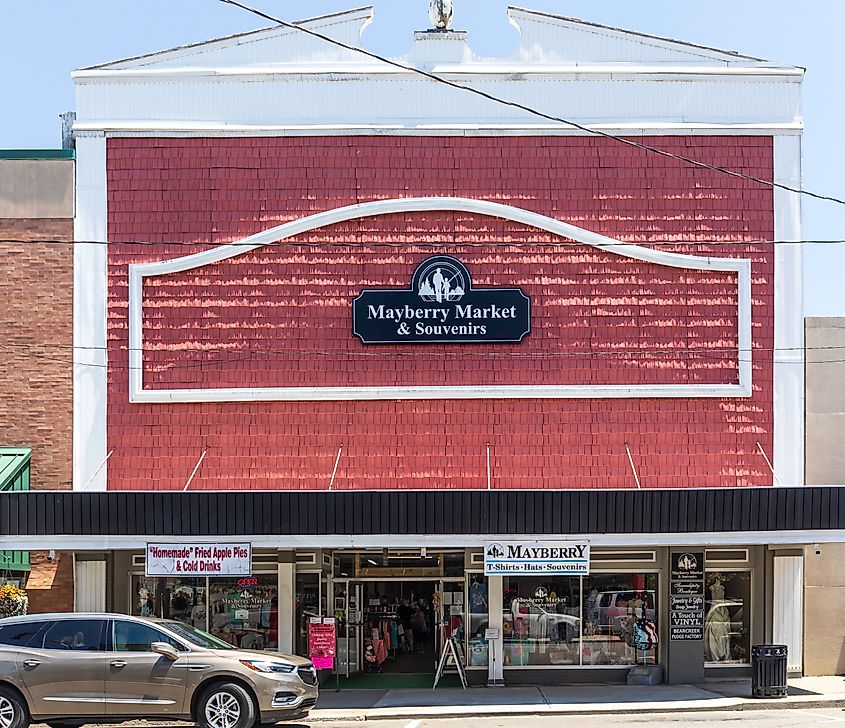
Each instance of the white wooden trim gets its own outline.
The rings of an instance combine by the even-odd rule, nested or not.
[[[801,84],[805,70],[796,67],[754,63],[734,66],[719,64],[655,64],[633,65],[629,63],[555,64],[503,63],[494,62],[437,63],[426,71],[456,82],[463,78],[491,82],[510,79],[515,74],[534,76],[547,81],[582,81],[588,77],[600,80],[627,81],[646,76],[660,81],[695,80],[767,80]],[[227,79],[263,81],[291,80],[302,81],[328,74],[339,76],[351,81],[359,81],[374,77],[382,77],[427,82],[432,81],[418,75],[413,71],[400,69],[383,63],[362,61],[315,64],[301,64],[198,67],[145,67],[121,69],[107,68],[74,70],[69,75],[77,85],[93,85],[117,81],[208,80]]]
[[[515,125],[504,123],[482,123],[472,124],[450,123],[417,124],[412,126],[385,123],[371,124],[338,123],[334,124],[257,124],[198,121],[139,120],[89,123],[77,122],[74,126],[74,132],[106,131],[110,137],[124,138],[151,137],[192,138],[196,137],[313,136],[329,137],[338,136],[450,136],[473,137],[548,136],[593,137],[598,131],[616,135],[644,136],[677,135],[687,136],[738,135],[744,136],[801,135],[804,124],[799,120],[792,123],[698,123],[692,122],[606,123],[586,124],[588,131],[573,128],[567,125],[546,123]]]
[[[150,403],[175,402],[358,400],[524,398],[749,397],[752,385],[751,351],[752,339],[751,316],[751,263],[749,259],[700,257],[630,245],[549,217],[511,206],[480,200],[446,197],[382,200],[344,207],[302,218],[242,239],[238,245],[225,245],[175,259],[129,266],[129,401]],[[737,385],[517,385],[432,387],[428,386],[390,387],[302,387],[144,390],[143,381],[143,278],[176,273],[219,262],[285,239],[319,228],[355,219],[390,214],[404,214],[425,211],[453,211],[497,217],[545,230],[554,234],[628,258],[678,268],[735,272],[738,277],[738,339],[739,377]]]
[[[727,545],[746,546],[775,544],[806,545],[814,543],[838,543],[842,541],[842,530],[800,531],[783,531],[775,531],[621,534],[582,534],[577,538],[590,541],[592,548],[605,546],[641,548],[644,544],[651,548],[663,546],[699,546]],[[245,534],[237,536],[239,540],[251,542],[253,548],[302,549],[314,549],[421,548],[483,548],[484,543],[491,540],[491,535],[415,534],[399,535],[387,534],[364,536],[334,535],[289,535]],[[143,549],[149,541],[174,539],[172,535],[160,534],[145,534],[125,536],[101,536],[67,535],[61,537],[62,549],[69,551],[91,551]],[[0,549],[47,550],[56,543],[56,535],[43,534],[39,535],[0,535]],[[191,543],[212,543],[220,540],[219,534],[202,537],[190,537]],[[548,539],[548,534],[534,534],[519,537],[527,541]]]
[[[774,442],[772,457],[776,485],[786,486],[804,485],[804,407],[805,389],[803,295],[803,245],[777,245],[775,249],[775,311],[773,393]],[[795,188],[801,188],[801,137],[776,135],[774,139],[774,174],[776,182]],[[801,196],[781,189],[774,189],[774,237],[779,240],[801,240]]]
[[[106,560],[91,561],[74,559],[74,610],[78,612],[88,612],[101,613],[106,611]]]
[[[73,489],[95,491],[106,490],[107,476],[106,456],[107,338],[107,246],[99,244],[74,244],[73,329]],[[107,241],[106,142],[103,133],[82,135],[77,138],[76,155],[76,216],[74,222],[74,238],[78,241]]]
[[[803,662],[804,570],[804,556],[776,556],[773,560],[774,566],[773,589],[773,644],[786,644],[788,648],[787,669],[791,672],[801,671]]]

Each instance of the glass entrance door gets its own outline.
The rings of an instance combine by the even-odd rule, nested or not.
[[[444,579],[439,582],[440,606],[437,617],[438,628],[436,632],[436,640],[437,654],[439,655],[442,650],[446,640],[454,636],[457,644],[461,650],[465,650],[466,629],[465,624],[466,615],[465,602],[465,583],[463,579],[448,580]]]
[[[361,671],[362,653],[363,614],[361,601],[362,597],[362,583],[348,580],[335,580],[334,585],[334,615],[337,620],[337,656],[336,671],[340,674],[348,677]]]

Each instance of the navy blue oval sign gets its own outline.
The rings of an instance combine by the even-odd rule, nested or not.
[[[421,262],[413,273],[411,289],[388,289],[364,290],[353,302],[353,332],[364,344],[482,343],[520,342],[530,331],[531,301],[519,288],[475,289],[467,267],[454,257],[441,255],[428,258]]]

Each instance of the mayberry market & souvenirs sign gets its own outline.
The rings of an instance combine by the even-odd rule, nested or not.
[[[519,342],[530,332],[530,299],[518,288],[477,289],[473,287],[468,269],[456,258],[441,255],[427,258],[414,270],[411,289],[365,289],[353,302],[353,332],[364,344],[488,343]]]

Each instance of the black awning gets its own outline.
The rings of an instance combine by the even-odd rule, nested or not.
[[[0,536],[74,535],[79,536],[298,536],[340,535],[359,536],[420,534],[439,535],[625,534],[814,531],[845,528],[845,487],[760,488],[692,490],[478,491],[213,492],[0,492]]]

